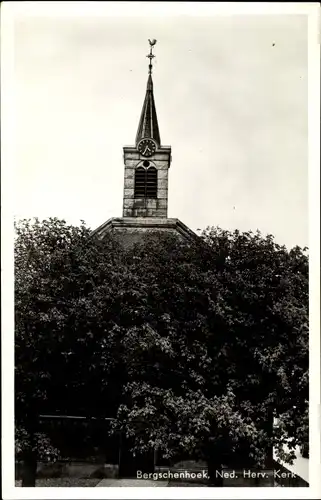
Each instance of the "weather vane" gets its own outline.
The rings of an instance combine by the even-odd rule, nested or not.
[[[145,57],[149,58],[149,73],[151,76],[152,72],[152,60],[155,56],[152,52],[153,48],[157,41],[156,39],[151,39],[153,40],[148,39],[150,47],[150,53]]]

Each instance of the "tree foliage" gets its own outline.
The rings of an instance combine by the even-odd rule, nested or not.
[[[148,326],[128,331],[126,339],[128,373],[131,377],[124,391],[127,399],[119,408],[119,420],[140,447],[157,446],[169,457],[180,451],[209,459],[219,456],[221,463],[248,462],[257,466],[265,463],[267,452],[273,445],[284,459],[291,461],[293,454],[284,454],[282,445],[287,443],[291,451],[303,438],[302,417],[307,411],[308,387],[308,261],[305,251],[297,247],[289,251],[275,243],[272,236],[263,238],[260,233],[230,233],[216,227],[203,232],[201,240],[188,244],[169,239],[150,238],[147,244],[135,247],[130,258],[143,283],[148,281],[148,315],[144,317]],[[278,415],[282,424],[272,433],[272,415]],[[145,431],[150,427],[148,442]],[[140,434],[138,428],[145,429]]]
[[[16,225],[15,256],[15,412],[17,456],[29,463],[30,475],[34,477],[36,458],[43,458],[43,454],[38,451],[42,449],[51,450],[47,437],[38,434],[38,416],[45,413],[78,414],[82,415],[93,414],[101,410],[101,400],[106,404],[107,396],[109,406],[115,405],[114,396],[117,392],[117,377],[113,377],[114,354],[111,336],[117,317],[113,315],[117,307],[113,294],[118,288],[121,277],[121,249],[113,240],[95,241],[90,237],[90,230],[83,224],[77,228],[57,219],[42,220],[20,220]],[[27,486],[34,482],[34,478],[25,480]],[[105,293],[103,303],[100,297]],[[95,407],[98,401],[100,408]]]
[[[308,258],[305,250],[298,247],[289,250],[275,243],[272,236],[263,237],[260,233],[229,232],[216,228],[208,228],[194,241],[181,241],[169,235],[147,235],[140,244],[125,249],[112,235],[98,241],[84,225],[73,227],[56,219],[41,222],[21,221],[16,227],[15,267],[16,295],[16,421],[24,427],[40,412],[54,411],[115,416],[115,430],[123,430],[132,441],[134,450],[142,452],[155,447],[167,458],[183,454],[204,458],[209,462],[231,464],[240,461],[262,467],[273,444],[282,454],[282,445],[287,442],[290,449],[307,440],[307,418],[308,380]],[[272,415],[280,417],[279,429],[272,433]],[[292,460],[290,453],[282,458]]]

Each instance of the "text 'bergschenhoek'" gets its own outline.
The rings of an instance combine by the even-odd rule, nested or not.
[[[157,480],[180,479],[187,479],[185,480],[192,479],[194,480],[199,479],[209,479],[208,472],[207,470],[203,470],[197,473],[188,471],[186,470],[177,472],[173,472],[169,470],[162,472],[158,472],[144,473],[138,470],[137,473],[137,479],[150,479]]]
[[[237,479],[241,477],[245,479],[268,479],[273,475],[274,479],[286,479],[298,477],[294,473],[289,471],[283,473],[280,469],[260,471],[256,471],[249,469],[244,469],[243,471],[229,470],[216,470],[216,478],[229,479]],[[138,470],[137,473],[137,479],[151,479],[155,480],[182,479],[186,480],[190,479],[194,480],[199,479],[209,479],[208,472],[206,469],[199,472],[181,471],[173,472],[169,470],[161,472],[156,472],[144,473]]]

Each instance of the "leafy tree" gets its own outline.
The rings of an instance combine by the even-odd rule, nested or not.
[[[27,431],[27,463],[33,463],[37,414],[53,411],[116,416],[115,429],[124,431],[132,443],[133,451],[144,452],[156,447],[165,457],[172,458],[184,454],[207,460],[210,470],[239,461],[258,466],[264,465],[273,444],[281,450],[282,444],[291,438],[290,449],[307,438],[301,418],[307,411],[308,361],[308,258],[299,247],[290,251],[276,244],[271,236],[264,238],[258,233],[230,233],[217,228],[208,229],[194,242],[181,241],[169,236],[149,236],[140,244],[125,250],[112,235],[98,241],[84,225],[76,228],[56,219],[41,222],[21,221],[18,225],[15,252],[16,284],[16,424]],[[273,414],[278,415],[282,424],[273,435],[271,426]]]
[[[93,240],[90,236],[91,232],[83,224],[77,228],[57,219],[41,220],[22,220],[16,224],[15,261],[15,415],[19,455],[25,462],[26,476],[23,481],[24,486],[35,485],[37,452],[39,448],[38,419],[39,414],[52,412],[91,415],[100,412],[99,404],[105,403],[107,392],[110,407],[117,404],[117,384],[110,383],[118,378],[113,376],[112,336],[117,295],[116,290],[124,276],[120,263],[121,249],[112,239],[106,239],[102,242]],[[99,301],[104,293],[104,302]],[[110,333],[107,339],[106,330]]]
[[[182,453],[205,458],[211,471],[220,468],[221,464],[240,464],[260,467],[270,465],[273,444],[284,460],[291,461],[294,455],[290,452],[307,437],[300,421],[307,410],[308,378],[308,261],[304,251],[297,247],[289,251],[275,243],[272,236],[263,238],[260,233],[230,233],[216,227],[203,232],[201,240],[189,244],[178,242],[170,238],[150,238],[142,245],[135,247],[129,259],[142,281],[147,283],[145,324],[128,330],[124,338],[128,382],[124,388],[124,399],[119,408],[116,428],[124,430],[134,441],[133,449],[144,452],[155,445],[167,458]],[[272,427],[273,415],[278,415],[282,424],[275,433]],[[288,444],[290,453],[284,453],[282,444]]]

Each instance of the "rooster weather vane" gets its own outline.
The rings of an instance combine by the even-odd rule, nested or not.
[[[152,60],[155,56],[152,52],[153,48],[155,45],[157,41],[156,39],[151,39],[153,40],[148,39],[150,47],[150,53],[145,57],[149,58],[149,73],[151,76],[152,72]]]

